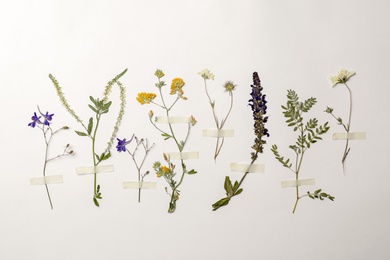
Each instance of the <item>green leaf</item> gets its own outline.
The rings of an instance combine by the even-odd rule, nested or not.
[[[212,205],[213,209],[213,211],[214,211],[220,208],[220,207],[228,205],[228,204],[230,200],[230,198],[228,197],[224,198],[223,198],[218,201]]]
[[[88,136],[86,133],[78,131],[75,131],[77,135],[82,136]]]
[[[241,189],[237,190],[237,193],[236,191],[234,195],[236,195],[234,196],[241,194],[243,190],[243,188],[239,188]]]
[[[111,157],[111,153],[109,151],[103,158],[103,160],[106,160]]]
[[[192,169],[186,173],[191,174],[195,174],[198,172],[193,169]]]
[[[88,127],[87,129],[88,135],[91,135],[92,130],[93,126],[93,119],[92,116],[89,120]]]
[[[96,199],[94,196],[93,201],[96,207],[99,207],[99,203],[97,199]]]
[[[108,110],[112,103],[112,101],[109,101],[109,102],[103,105],[102,110],[107,110],[108,113]]]
[[[227,196],[229,196],[229,197],[233,195],[233,189],[232,184],[228,175],[227,177],[226,175],[225,180],[224,186]]]
[[[89,104],[90,105],[88,105],[90,109],[96,113],[98,113],[98,112],[93,106]]]

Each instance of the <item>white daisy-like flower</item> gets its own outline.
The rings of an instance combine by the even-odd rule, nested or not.
[[[208,79],[214,80],[214,74],[207,69],[204,69],[201,71],[197,73],[203,77],[203,78],[207,80]]]
[[[349,71],[343,68],[341,68],[337,76],[331,76],[330,79],[332,86],[333,87],[340,83],[346,83],[350,77],[351,77],[356,74],[355,73],[354,71]]]

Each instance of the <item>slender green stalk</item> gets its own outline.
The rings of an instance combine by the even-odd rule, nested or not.
[[[50,206],[53,211],[53,205],[49,189],[46,180],[46,176],[47,163],[54,160],[67,155],[73,154],[73,151],[68,151],[69,145],[70,144],[66,145],[65,149],[64,149],[63,153],[51,158],[48,158],[49,150],[50,143],[54,134],[56,134],[59,130],[64,129],[68,129],[68,127],[64,127],[59,129],[54,132],[50,126],[47,126],[43,125],[42,127],[38,125],[38,128],[40,128],[43,134],[45,145],[45,152],[43,168],[42,173],[44,181],[45,188],[50,205]]]
[[[215,101],[211,99],[211,97],[209,93],[206,79],[210,79],[204,75],[200,73],[204,79],[205,92],[212,110],[213,117],[216,127],[218,131],[222,130],[232,110],[233,104],[233,90],[235,89],[235,85],[230,81],[226,82],[224,86],[226,91],[229,93],[230,99],[230,103],[228,111],[226,115],[222,118],[221,122],[219,122],[215,109]],[[216,161],[217,158],[223,146],[224,142],[224,137],[221,137],[217,136],[216,141],[216,143],[214,151],[214,160]]]

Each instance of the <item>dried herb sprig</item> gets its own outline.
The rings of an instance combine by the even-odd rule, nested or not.
[[[46,171],[47,163],[54,160],[64,156],[72,155],[74,153],[73,150],[70,150],[70,144],[66,144],[62,153],[54,157],[49,158],[49,149],[50,143],[54,135],[60,131],[69,129],[69,126],[64,126],[54,131],[51,127],[51,122],[54,115],[47,112],[44,115],[41,111],[38,105],[38,111],[40,115],[39,117],[35,111],[34,114],[31,118],[32,122],[27,125],[33,128],[37,127],[41,130],[44,138],[45,146],[45,154],[43,168],[43,177],[46,178]],[[53,209],[53,205],[48,187],[46,181],[44,183],[51,209]],[[42,117],[42,122],[41,120]]]
[[[137,136],[133,135],[128,142],[125,137],[123,140],[117,138],[118,143],[116,147],[118,152],[122,152],[127,151],[128,153],[131,157],[137,170],[138,180],[141,184],[140,188],[138,190],[138,202],[140,202],[141,198],[141,194],[142,184],[144,180],[144,177],[149,174],[149,171],[147,171],[143,174],[142,175],[141,170],[150,151],[154,146],[154,142],[150,147],[148,140],[149,139],[143,138],[139,139]],[[143,157],[141,156],[142,160],[137,160],[137,151],[138,153],[140,147],[142,147],[143,151]],[[131,150],[130,151],[127,147],[134,139],[135,141],[135,147]]]
[[[334,108],[328,107],[324,112],[328,113],[337,121],[338,125],[342,125],[345,131],[347,136],[343,155],[341,160],[342,164],[343,172],[345,171],[344,163],[350,150],[349,143],[350,138],[349,137],[350,129],[351,125],[352,105],[352,94],[351,90],[347,84],[346,84],[350,77],[351,77],[356,74],[355,72],[346,70],[347,69],[340,69],[339,73],[335,76],[331,76],[330,79],[332,86],[333,87],[334,87],[339,84],[340,84],[344,85],[347,89],[349,94],[349,106],[348,123],[344,123],[341,117],[336,117],[333,113]]]
[[[268,120],[268,116],[265,116],[267,109],[267,105],[266,96],[262,92],[263,88],[262,86],[257,72],[253,72],[253,83],[251,86],[252,90],[250,96],[251,94],[251,99],[249,101],[249,106],[251,107],[253,114],[255,139],[252,148],[255,152],[251,152],[251,162],[247,170],[242,177],[239,182],[236,180],[233,186],[229,176],[225,176],[224,188],[226,192],[226,196],[218,201],[212,205],[214,211],[218,209],[223,206],[227,206],[231,199],[231,198],[242,193],[243,189],[240,188],[242,184],[249,172],[250,167],[252,166],[257,159],[259,153],[263,153],[266,142],[264,138],[269,136],[268,130],[265,126]]]
[[[187,167],[182,158],[180,160],[181,170],[181,174],[178,181],[175,178],[176,174],[175,169],[175,165],[171,163],[169,155],[164,153],[163,157],[168,166],[164,166],[158,161],[155,162],[153,166],[157,177],[163,177],[169,185],[169,190],[167,186],[165,189],[170,198],[168,212],[171,213],[175,212],[176,208],[176,204],[180,194],[179,188],[183,181],[185,175],[188,174],[192,175],[198,173],[193,169],[187,171]],[[154,75],[157,77],[158,81],[155,85],[159,91],[159,95],[161,100],[161,104],[154,101],[157,95],[152,93],[139,92],[136,100],[142,105],[151,103],[164,110],[168,119],[170,117],[170,111],[179,100],[187,100],[182,89],[185,84],[182,78],[173,78],[170,88],[170,95],[177,96],[169,106],[167,103],[162,92],[162,88],[166,85],[162,79],[165,75],[162,70],[157,69]],[[168,120],[168,130],[164,130],[156,125],[156,117],[154,117],[154,112],[150,109],[149,116],[149,120],[154,127],[159,131],[165,140],[172,139],[176,145],[179,152],[182,153],[187,143],[191,128],[197,123],[195,119],[192,115],[187,125],[187,132],[183,140],[179,140],[175,133],[171,122]]]
[[[322,140],[321,136],[327,132],[330,128],[327,121],[324,125],[319,125],[317,118],[312,118],[305,123],[304,121],[303,115],[308,112],[317,102],[316,98],[311,97],[303,102],[300,102],[298,96],[294,90],[288,90],[287,97],[287,102],[286,106],[281,106],[284,111],[283,113],[287,120],[288,127],[293,127],[293,131],[298,133],[298,135],[295,144],[290,145],[289,148],[295,153],[295,160],[286,159],[279,154],[277,145],[273,144],[271,149],[276,159],[285,167],[292,171],[295,175],[295,180],[298,182],[304,155],[311,146],[319,140]],[[295,188],[296,192],[296,200],[292,211],[294,214],[299,200],[304,197],[307,196],[313,199],[320,199],[327,198],[333,201],[334,197],[318,190],[313,193],[307,192],[307,194],[300,196],[299,193],[299,188],[297,184]],[[294,165],[291,161],[295,161]]]
[[[89,98],[91,102],[88,106],[94,114],[94,117],[90,117],[87,126],[70,106],[66,99],[61,87],[56,79],[50,73],[49,77],[53,83],[53,84],[62,104],[71,115],[71,116],[75,118],[78,123],[80,123],[84,131],[75,131],[78,136],[87,137],[91,140],[93,163],[95,169],[94,174],[94,188],[93,201],[96,207],[100,206],[98,200],[102,199],[100,187],[97,183],[97,175],[96,168],[101,162],[106,160],[112,156],[110,150],[123,117],[125,104],[126,104],[125,97],[125,89],[119,80],[127,71],[127,69],[116,76],[105,86],[102,99],[90,97]],[[96,138],[102,115],[107,114],[112,103],[112,101],[108,101],[112,88],[114,84],[118,85],[120,93],[120,107],[116,121],[112,133],[105,149],[100,155],[95,150]]]
[[[229,95],[230,99],[229,106],[227,114],[223,117],[221,121],[219,121],[215,111],[215,100],[212,100],[209,93],[207,85],[207,80],[214,80],[214,74],[207,69],[204,69],[198,73],[204,80],[205,90],[209,103],[211,107],[214,120],[217,130],[222,130],[232,110],[233,104],[233,91],[235,90],[236,86],[232,81],[229,81],[225,82],[223,86],[225,90]],[[214,160],[216,160],[223,146],[224,142],[224,137],[217,137],[216,140],[216,144],[214,154]]]

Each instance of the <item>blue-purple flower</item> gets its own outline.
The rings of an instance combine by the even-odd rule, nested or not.
[[[127,142],[125,137],[123,140],[120,140],[118,137],[117,139],[118,143],[116,147],[118,152],[123,152],[121,151],[125,152],[126,150],[126,145],[130,143],[131,142],[133,138],[132,138],[128,141]]]
[[[44,121],[44,125],[45,125],[49,126],[50,124],[49,120],[50,121],[51,121],[54,114],[49,114],[47,111],[46,114],[44,114],[40,112],[44,119],[45,119]]]
[[[32,122],[27,125],[30,126],[34,128],[36,125],[37,124],[45,124],[43,125],[49,126],[52,119],[54,115],[55,114],[49,114],[47,111],[44,115],[40,110],[38,105],[38,110],[41,115],[41,116],[37,116],[36,112],[34,112],[34,114],[31,118]],[[43,118],[44,119],[43,123],[40,120],[42,116]]]
[[[42,124],[42,122],[40,120],[41,117],[39,115],[38,117],[35,111],[34,114],[31,118],[31,120],[33,120],[32,122],[27,125],[30,126],[34,128],[38,122],[38,124]]]
[[[257,72],[253,72],[253,84],[251,85],[252,89],[251,96],[252,97],[249,101],[249,105],[251,106],[253,112],[254,124],[254,131],[256,136],[254,145],[252,147],[256,152],[256,156],[254,152],[252,155],[257,157],[257,153],[263,153],[263,146],[267,141],[263,140],[264,136],[269,137],[268,129],[265,128],[265,124],[268,120],[268,116],[264,116],[266,113],[267,107],[265,97],[267,96],[262,94],[263,87],[262,86]]]

